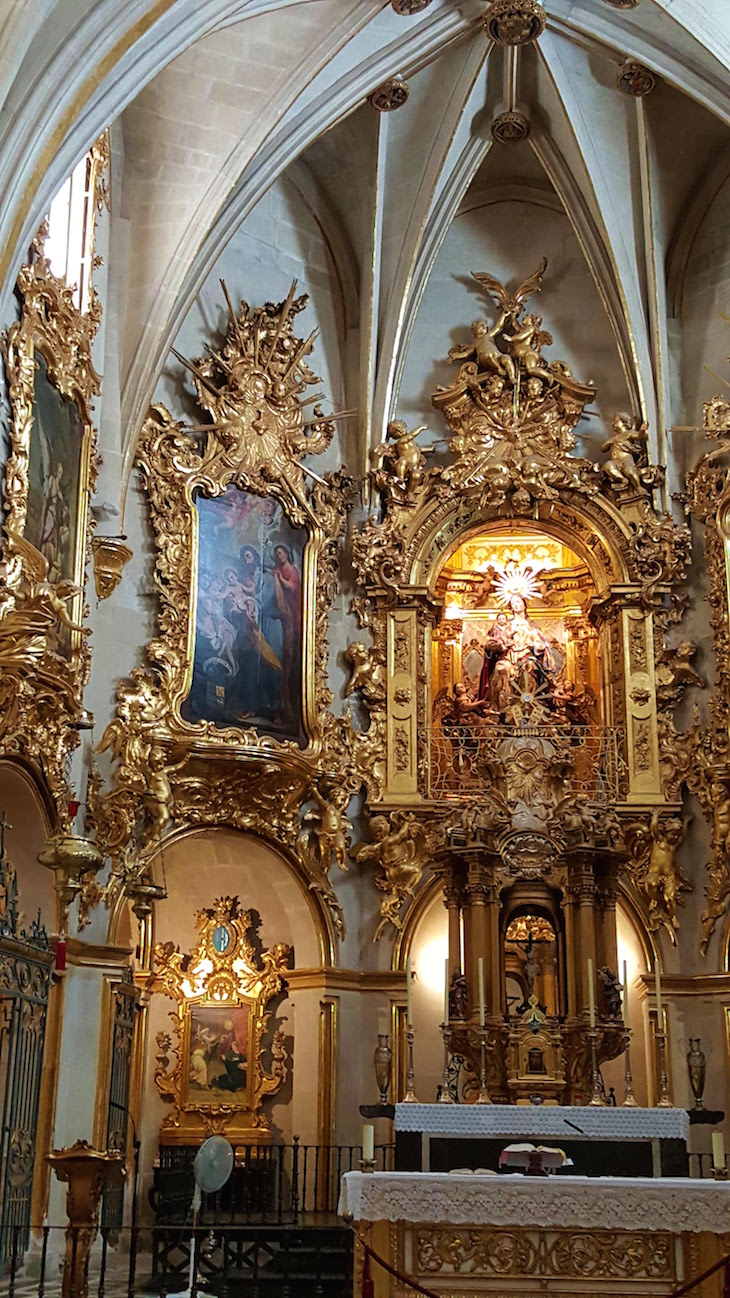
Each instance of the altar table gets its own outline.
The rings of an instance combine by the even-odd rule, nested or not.
[[[447,1171],[464,1166],[497,1169],[499,1154],[506,1143],[517,1141],[559,1145],[573,1160],[576,1172],[597,1175],[618,1172],[627,1176],[686,1176],[688,1171],[687,1146],[689,1119],[686,1110],[675,1108],[628,1108],[608,1106],[526,1106],[491,1104],[400,1104],[395,1109],[396,1169],[403,1171]]]
[[[434,1173],[350,1173],[342,1179],[339,1212],[351,1214],[369,1234],[368,1242],[397,1269],[413,1276],[426,1288],[450,1298],[472,1298],[476,1295],[568,1295],[572,1298],[616,1298],[627,1295],[671,1295],[676,1284],[702,1272],[730,1249],[730,1183],[681,1178],[565,1177],[558,1175],[545,1178]],[[410,1292],[375,1266],[376,1298],[400,1298]],[[717,1275],[700,1286],[693,1298],[720,1298],[723,1281]]]

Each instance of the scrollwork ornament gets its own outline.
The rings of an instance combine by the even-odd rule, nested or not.
[[[316,403],[309,414],[304,394],[318,380],[307,365],[315,337],[297,338],[293,322],[309,301],[292,286],[286,301],[253,309],[243,302],[237,315],[225,290],[230,315],[223,347],[186,364],[207,423],[190,431],[161,405],[152,405],[142,432],[136,460],[147,492],[156,547],[155,581],[159,592],[158,635],[146,648],[149,667],[135,668],[119,689],[116,713],[99,745],[115,760],[114,787],[99,798],[94,811],[99,833],[117,863],[112,872],[113,890],[143,876],[152,855],[171,825],[226,823],[259,831],[255,813],[245,790],[239,805],[233,800],[241,780],[219,759],[244,760],[268,788],[280,784],[279,811],[269,823],[270,836],[290,848],[306,870],[306,852],[297,850],[300,810],[326,773],[339,766],[344,750],[342,725],[328,710],[333,698],[327,681],[329,609],[336,592],[340,545],[352,496],[352,482],[342,471],[317,475],[303,466],[304,458],[325,451],[336,427]],[[275,500],[291,526],[305,528],[302,724],[306,743],[267,737],[251,726],[219,726],[209,721],[185,721],[180,709],[189,689],[195,630],[195,492],[214,499],[231,487]],[[307,880],[328,896],[339,927],[342,918],[322,868]],[[130,854],[129,845],[136,835],[142,849]],[[208,756],[208,766],[193,763],[197,754]],[[208,776],[213,769],[217,774],[214,788]]]
[[[0,563],[0,659],[3,663],[0,690],[0,754],[24,757],[41,768],[61,829],[70,828],[68,805],[72,795],[66,779],[67,761],[79,741],[79,725],[84,722],[83,692],[90,670],[90,653],[83,621],[87,611],[84,595],[86,568],[90,555],[92,527],[89,517],[89,501],[97,475],[97,436],[90,411],[99,390],[99,380],[90,357],[102,310],[93,292],[88,309],[83,315],[74,304],[72,291],[50,272],[39,238],[34,242],[32,262],[20,269],[17,286],[21,302],[20,318],[3,335],[2,346],[11,409],[10,452],[5,465],[4,502],[5,509],[4,538]],[[52,578],[48,558],[25,538],[37,357],[43,357],[50,385],[76,408],[81,428],[79,489],[74,522],[76,539],[72,577]]]

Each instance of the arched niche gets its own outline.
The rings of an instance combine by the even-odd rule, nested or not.
[[[156,905],[153,923],[153,942],[175,942],[183,952],[189,950],[197,939],[194,916],[196,911],[212,904],[215,897],[237,894],[243,907],[257,910],[262,918],[260,937],[265,947],[281,941],[293,947],[296,967],[311,968],[332,962],[329,930],[317,900],[282,854],[259,838],[226,828],[206,828],[186,831],[172,837],[152,863],[156,882],[165,884],[168,898]],[[116,929],[121,921],[121,908],[114,922]],[[117,934],[110,929],[110,940],[117,940]]]
[[[434,1102],[443,1071],[443,1048],[437,1025],[443,1021],[444,1001],[445,963],[448,953],[448,921],[441,881],[434,876],[408,912],[394,950],[393,967],[404,970],[409,957],[415,974],[413,987],[414,1049],[416,1093],[422,1102]],[[617,903],[618,962],[621,977],[624,958],[627,963],[629,1022],[631,1030],[631,1061],[634,1091],[640,1106],[652,1102],[653,1068],[652,1043],[647,1000],[644,994],[642,979],[653,967],[655,946],[631,898],[622,888]],[[620,1056],[601,1065],[606,1089],[613,1086],[619,1105],[624,1097],[625,1056]],[[521,908],[517,904],[512,915],[518,914]]]
[[[42,921],[49,932],[55,928],[57,919],[55,902],[53,873],[38,862],[38,855],[44,847],[51,828],[51,819],[40,790],[32,774],[19,763],[2,760],[0,764],[0,816],[4,811],[7,822],[5,845],[7,858],[16,872],[19,892],[19,908],[27,925],[35,918],[40,908]]]

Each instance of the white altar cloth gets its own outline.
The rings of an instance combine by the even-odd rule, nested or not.
[[[529,1226],[544,1229],[583,1229],[730,1233],[730,1182],[669,1178],[660,1179],[622,1178],[491,1176],[444,1173],[348,1173],[342,1178],[338,1213],[351,1213],[356,1220],[456,1225]]]
[[[417,1132],[432,1136],[501,1138],[542,1138],[628,1140],[679,1139],[686,1142],[689,1132],[689,1118],[686,1110],[674,1108],[637,1108],[577,1106],[540,1106],[452,1104],[401,1104],[396,1105],[395,1126],[397,1132]],[[583,1138],[576,1127],[586,1134]]]

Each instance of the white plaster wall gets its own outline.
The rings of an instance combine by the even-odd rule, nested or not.
[[[470,338],[470,324],[478,317],[496,320],[491,299],[487,302],[470,272],[486,270],[506,285],[519,283],[536,269],[543,254],[549,260],[542,291],[531,300],[528,309],[543,315],[543,327],[553,335],[554,345],[544,348],[547,360],[563,359],[580,380],[596,382],[598,397],[588,420],[580,423],[577,432],[593,456],[614,413],[627,407],[627,391],[611,328],[586,263],[566,214],[528,202],[503,201],[465,211],[454,220],[439,251],[416,317],[397,402],[397,414],[411,423],[425,423],[440,438],[448,429],[429,401],[438,384],[449,384],[458,372],[446,359],[449,348]]]

